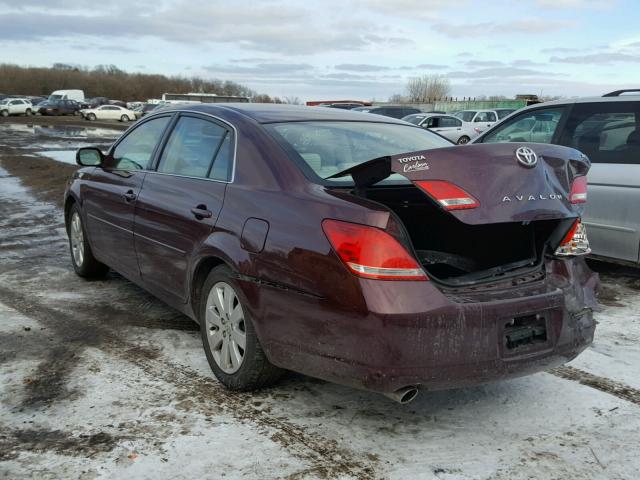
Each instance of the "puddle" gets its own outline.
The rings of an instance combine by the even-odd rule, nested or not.
[[[48,158],[65,164],[75,164],[75,153],[78,148],[94,146],[106,152],[113,142],[122,135],[122,131],[113,129],[89,126],[85,127],[58,125],[45,126],[25,124],[2,124],[0,128],[0,154],[7,153],[7,150],[11,150],[15,153],[24,157],[31,157],[35,156]]]
[[[71,164],[76,164],[76,150],[63,150],[61,151],[41,151],[37,152],[37,155],[52,159],[61,162]]]

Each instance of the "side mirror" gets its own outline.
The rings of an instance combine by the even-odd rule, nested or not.
[[[101,151],[97,148],[93,147],[85,147],[79,149],[76,154],[76,163],[81,166],[99,166],[103,163],[104,156]]]

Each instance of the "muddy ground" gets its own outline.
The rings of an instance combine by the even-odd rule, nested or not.
[[[423,392],[415,402],[401,407],[382,397],[290,373],[277,386],[251,395],[226,392],[212,375],[204,357],[196,324],[114,273],[99,281],[83,281],[71,269],[61,210],[63,184],[76,167],[68,162],[75,147],[93,143],[104,148],[119,134],[118,123],[85,131],[86,123],[76,119],[46,120],[46,125],[13,120],[0,122],[0,478],[21,479],[167,478],[408,479],[636,479],[640,466],[640,274],[634,270],[594,263],[604,280],[595,344],[568,366],[520,379],[480,387],[443,392]]]

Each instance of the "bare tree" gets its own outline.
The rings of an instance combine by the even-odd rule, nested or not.
[[[406,87],[407,97],[411,103],[428,103],[431,101],[438,100],[449,95],[451,89],[449,79],[443,75],[432,74],[419,77],[410,78],[407,83]]]
[[[401,104],[404,103],[409,103],[407,97],[404,96],[400,94],[396,93],[396,94],[391,95],[388,100],[389,103]]]
[[[301,105],[302,103],[299,97],[295,96],[285,96],[283,99],[283,103],[288,104],[297,105]]]

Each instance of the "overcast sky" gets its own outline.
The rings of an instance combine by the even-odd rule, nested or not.
[[[113,64],[127,71],[204,76],[237,81],[269,95],[298,96],[302,99],[387,99],[391,94],[402,93],[406,78],[433,73],[448,75],[455,96],[467,96],[526,93],[569,96],[597,94],[623,87],[640,87],[640,11],[637,0],[329,0],[322,1],[134,0],[89,1],[82,0],[0,0],[0,62],[45,66],[58,62],[82,65]]]

